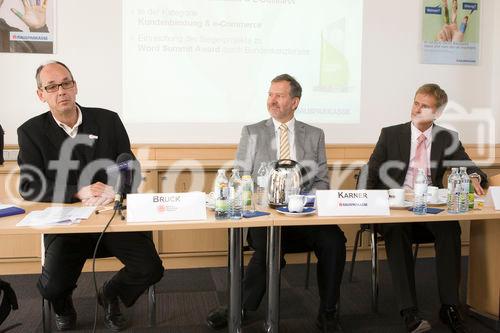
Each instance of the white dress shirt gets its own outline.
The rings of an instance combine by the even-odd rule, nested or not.
[[[294,132],[295,126],[295,120],[293,117],[292,119],[285,123],[285,125],[289,128],[287,129],[288,133],[288,137],[290,152],[290,159],[296,161],[295,138]],[[283,124],[272,118],[273,123],[275,128],[275,134],[277,149],[277,154],[276,158],[279,159],[280,157],[280,144],[281,146],[280,137],[280,132],[281,134],[280,126]]]
[[[427,170],[426,172],[430,179],[430,156],[432,141],[432,132],[433,124],[430,128],[423,132],[416,128],[412,122],[411,125],[411,143],[410,154],[409,167],[405,179],[404,183],[404,187],[412,189],[413,187],[412,180],[414,179],[413,176],[415,159],[416,151],[418,143],[417,138],[422,134],[424,134],[426,138],[425,144],[426,148],[427,166]]]
[[[78,117],[77,121],[73,127],[69,127],[69,126],[59,121],[52,115],[55,121],[58,125],[60,127],[72,138],[75,138],[78,132],[78,128],[80,124],[81,126],[82,120],[82,115],[81,111],[77,105],[76,108],[78,113]]]

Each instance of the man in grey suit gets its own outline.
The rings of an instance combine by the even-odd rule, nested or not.
[[[299,83],[290,75],[282,74],[272,80],[268,95],[267,106],[271,118],[243,128],[237,154],[237,162],[244,172],[249,172],[255,178],[261,162],[274,161],[285,157],[297,161],[305,167],[305,183],[302,187],[302,191],[311,193],[318,189],[329,189],[327,170],[324,133],[320,129],[295,120],[294,115],[300,101],[302,89]],[[336,307],[339,298],[341,281],[345,263],[345,236],[337,225],[326,226],[282,227],[282,254],[295,252],[314,251],[318,259],[317,274],[320,302],[317,324],[319,328],[326,332],[332,332],[339,329]],[[243,312],[256,311],[266,291],[266,258],[267,232],[266,228],[250,228],[247,239],[249,244],[255,251],[248,265],[243,283]],[[219,329],[227,325],[227,312],[218,308],[209,314],[207,322],[212,328]],[[286,265],[283,257],[281,265]]]

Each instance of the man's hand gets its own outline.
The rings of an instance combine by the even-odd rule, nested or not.
[[[80,189],[75,196],[77,198],[81,200],[84,205],[89,206],[93,206],[106,205],[114,200],[115,193],[112,187],[101,182],[96,182],[96,183],[86,186]]]
[[[457,0],[452,0],[452,7],[451,24],[446,16],[445,23],[442,28],[437,35],[437,40],[442,41],[451,42],[449,41],[458,42],[462,42],[464,38],[464,34],[467,21],[468,17],[464,18],[465,22],[465,28],[459,30],[457,24],[457,11],[458,9]],[[447,1],[443,1],[443,10],[448,11],[444,4]]]
[[[40,29],[46,25],[46,10],[47,0],[34,0],[35,4],[32,6],[29,0],[21,0],[23,4],[24,8],[24,14],[13,8],[10,10],[17,16],[28,26],[30,30]]]
[[[92,197],[84,200],[82,200],[82,204],[85,206],[105,206],[113,202],[113,199],[102,197]]]
[[[485,193],[484,189],[481,186],[478,178],[474,177],[473,179],[471,176],[471,181],[472,183],[476,194],[480,195],[484,195]]]
[[[445,41],[462,42],[464,38],[464,33],[458,30],[457,24],[455,23],[451,23],[443,26],[442,30],[438,33],[437,38],[440,41]]]

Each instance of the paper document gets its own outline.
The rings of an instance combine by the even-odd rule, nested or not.
[[[49,216],[58,217],[66,217],[72,219],[88,219],[93,212],[95,211],[96,207],[94,206],[87,206],[83,207],[49,207],[44,210]]]
[[[80,219],[88,219],[96,207],[49,207],[42,211],[34,211],[30,213],[22,220],[16,226],[35,226],[58,225],[68,225],[80,223]]]
[[[0,202],[0,209],[5,209],[10,207],[14,207],[14,205],[6,204],[1,204]]]

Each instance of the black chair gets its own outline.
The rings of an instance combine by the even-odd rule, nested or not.
[[[377,231],[376,225],[370,225],[362,224],[356,234],[349,275],[349,282],[352,282],[353,275],[358,247],[360,242],[360,236],[363,232],[368,231],[372,240],[371,244],[372,262],[372,270],[371,268],[372,276],[372,308],[373,312],[377,312],[378,308],[378,294],[379,290],[378,275],[378,260],[376,248],[378,246],[378,242],[384,240],[382,236]],[[426,227],[416,223],[412,225],[412,237],[411,242],[415,245],[413,257],[415,263],[416,261],[420,244],[433,243],[435,240],[433,235]]]
[[[352,282],[357,252],[360,242],[360,236],[365,231],[370,232],[371,244],[371,252],[372,256],[371,261],[372,301],[372,308],[373,312],[377,312],[378,308],[378,294],[379,290],[378,275],[378,255],[377,246],[379,241],[383,241],[383,237],[377,233],[376,225],[362,224],[356,234],[349,275],[349,282]],[[435,240],[431,232],[426,228],[418,224],[412,224],[412,242],[415,246],[414,253],[414,263],[416,260],[420,244],[433,243]],[[368,174],[368,166],[366,163],[360,170],[359,174],[355,176],[356,178],[356,189],[365,189],[366,187]],[[305,288],[308,289],[309,277],[311,258],[311,253],[308,251],[306,266],[306,284]]]
[[[371,252],[372,256],[371,261],[372,265],[371,270],[372,292],[372,308],[373,312],[377,312],[378,308],[378,294],[379,290],[378,275],[378,242],[383,241],[383,237],[377,231],[377,225],[372,225],[362,224],[356,234],[349,275],[349,280],[351,283],[354,270],[356,257],[360,241],[360,236],[363,232],[368,231],[370,232],[371,246]],[[412,224],[412,242],[415,246],[414,255],[414,262],[415,264],[420,244],[429,243],[433,243],[435,240],[433,234],[426,228],[419,224]],[[365,164],[361,169],[356,180],[356,189],[364,189],[367,187],[368,169],[368,164]]]
[[[148,299],[148,303],[147,307],[149,327],[156,327],[156,302],[155,285],[151,285],[146,292]],[[52,307],[50,301],[42,297],[42,332],[47,333],[52,331]],[[103,258],[114,257],[101,247],[97,250],[96,258]],[[44,256],[44,234],[41,235],[42,239],[42,265],[43,267]]]

